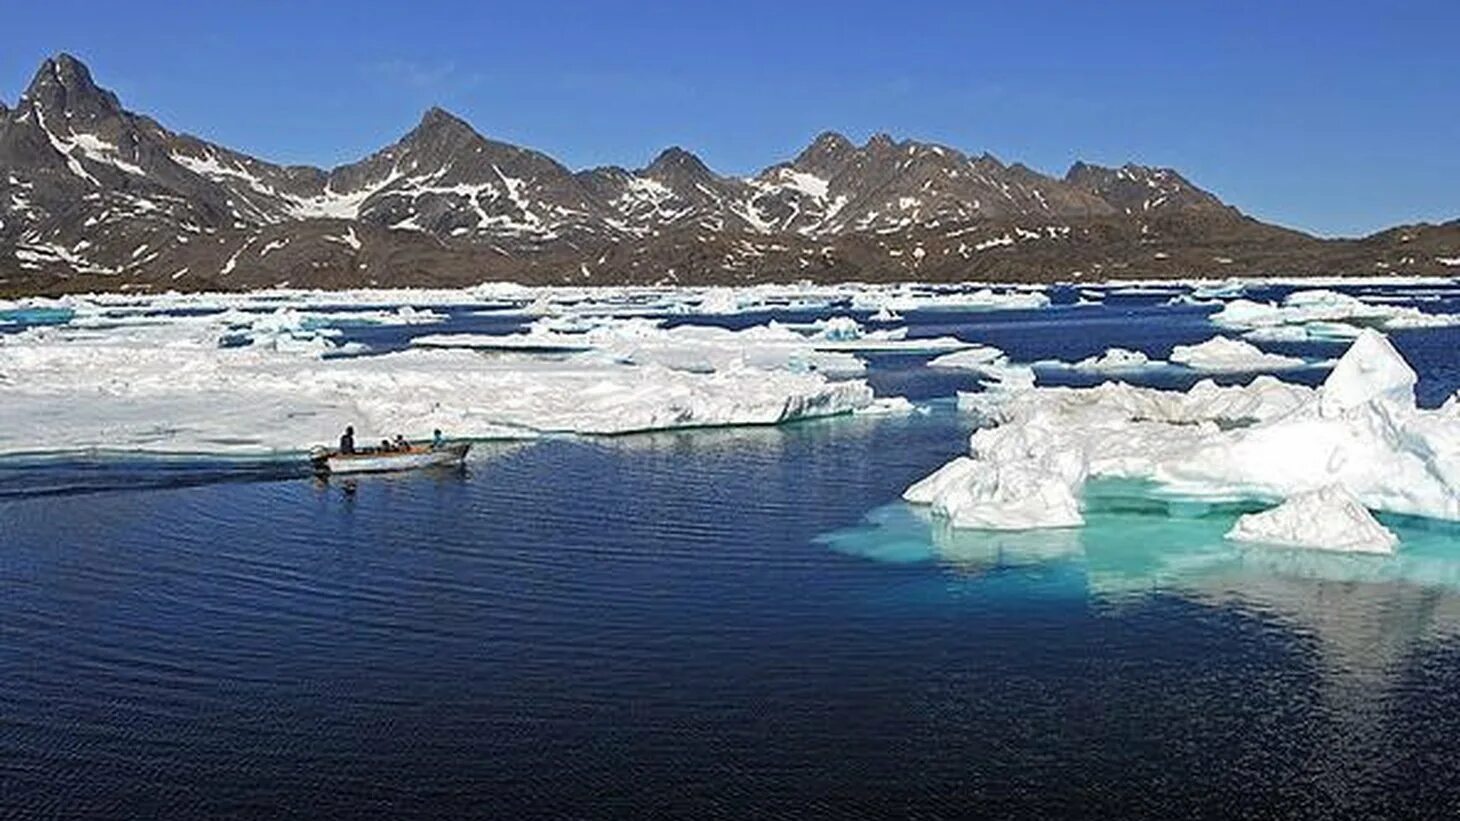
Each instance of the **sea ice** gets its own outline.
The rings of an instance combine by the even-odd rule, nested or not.
[[[1007,357],[1003,351],[992,346],[978,345],[968,349],[939,356],[929,361],[928,366],[933,368],[962,369],[978,371],[985,369],[988,365],[1007,363]]]
[[[1095,374],[1129,374],[1167,367],[1167,363],[1160,360],[1151,360],[1144,352],[1118,347],[1112,347],[1099,354],[1074,362],[1052,359],[1039,360],[1032,365],[1038,369],[1070,370],[1082,373]]]
[[[1231,540],[1290,547],[1311,548],[1339,551],[1390,554],[1398,544],[1398,538],[1375,519],[1363,505],[1341,485],[1335,484],[1310,491],[1296,494],[1271,510],[1241,516],[1226,536]]]
[[[1303,359],[1264,352],[1250,343],[1219,336],[1215,336],[1200,344],[1174,346],[1169,358],[1172,363],[1183,365],[1194,370],[1213,373],[1235,373],[1302,368],[1308,364]]]
[[[821,373],[797,370],[789,358],[741,358],[734,354],[706,353],[708,369],[676,369],[660,363],[671,353],[645,355],[635,364],[596,352],[554,360],[518,354],[487,358],[472,350],[414,349],[369,357],[325,358],[340,351],[337,329],[310,324],[305,313],[285,309],[271,313],[232,312],[205,316],[178,316],[153,324],[106,327],[35,327],[0,337],[0,453],[105,450],[256,453],[297,452],[331,440],[349,422],[365,435],[421,434],[437,427],[463,437],[531,436],[545,431],[606,434],[676,427],[777,423],[793,419],[852,412],[872,405],[872,392],[863,380],[831,380]]]
[[[1388,329],[1451,326],[1460,324],[1460,315],[1426,313],[1414,307],[1367,303],[1357,297],[1330,290],[1317,289],[1295,291],[1287,296],[1281,304],[1261,303],[1245,299],[1234,300],[1210,316],[1210,321],[1220,327],[1244,331],[1291,326],[1305,326],[1317,323],[1326,323],[1326,333],[1336,333],[1335,324]]]
[[[852,307],[859,310],[887,311],[901,314],[913,311],[929,311],[948,310],[977,311],[1038,309],[1050,306],[1050,299],[1043,291],[1029,290],[996,290],[988,288],[965,292],[928,292],[904,286],[891,289],[861,290],[852,295]]]

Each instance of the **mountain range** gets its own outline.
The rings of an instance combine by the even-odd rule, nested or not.
[[[287,284],[298,287],[461,285],[496,279],[555,284],[728,284],[788,280],[1065,281],[1206,276],[1460,274],[1460,223],[1402,226],[1357,239],[1324,239],[1254,220],[1170,169],[1129,164],[1116,169],[1076,162],[1063,177],[938,145],[877,135],[859,145],[837,133],[823,133],[795,157],[747,178],[719,175],[684,148],[667,148],[646,168],[570,170],[544,153],[485,138],[460,118],[434,107],[400,140],[357,162],[330,169],[275,164],[168,128],[147,116],[129,111],[74,57],[62,54],[45,61],[13,108],[0,100],[0,293],[21,294],[100,290],[228,290]]]

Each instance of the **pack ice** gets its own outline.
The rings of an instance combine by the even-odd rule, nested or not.
[[[1300,341],[1306,339],[1336,339],[1353,338],[1365,327],[1387,330],[1449,326],[1460,324],[1460,316],[1449,314],[1431,314],[1413,307],[1366,302],[1354,296],[1326,289],[1297,290],[1277,304],[1235,299],[1210,316],[1210,321],[1219,327],[1245,331],[1249,338],[1270,341]]]
[[[818,352],[811,338],[798,335],[799,347],[778,333],[776,345],[743,344],[769,332],[704,334],[682,339],[648,328],[650,354],[626,358],[594,351],[560,357],[511,353],[489,356],[467,349],[418,348],[370,356],[339,356],[355,349],[339,345],[340,325],[355,321],[416,325],[440,319],[433,313],[409,309],[338,314],[287,307],[260,313],[235,309],[197,317],[94,309],[65,324],[0,335],[0,453],[105,450],[206,453],[297,452],[333,440],[347,423],[368,436],[424,436],[437,427],[461,437],[518,437],[550,432],[605,434],[692,426],[766,424],[873,408],[872,390],[861,379],[834,379],[805,363],[860,371],[860,362],[847,353]],[[620,327],[619,342],[633,333]]]
[[[1415,373],[1381,333],[1363,329],[1321,387],[1312,389],[1261,375],[1245,385],[1222,387],[1205,380],[1186,392],[1153,390],[1110,381],[1094,388],[1031,388],[960,395],[960,402],[982,426],[971,436],[970,451],[906,490],[904,499],[926,505],[958,527],[1013,529],[1073,526],[1082,522],[1078,501],[1084,483],[1093,477],[1149,480],[1166,493],[1209,498],[1292,501],[1284,514],[1249,522],[1240,532],[1263,532],[1262,523],[1287,522],[1299,529],[1308,517],[1307,534],[1285,537],[1282,543],[1343,546],[1343,528],[1327,528],[1333,519],[1353,520],[1349,497],[1365,509],[1460,521],[1460,404],[1453,400],[1435,411],[1417,408],[1414,396]]]

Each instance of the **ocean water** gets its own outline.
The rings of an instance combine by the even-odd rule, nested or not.
[[[971,423],[953,409],[953,391],[976,389],[975,376],[923,368],[926,357],[880,356],[871,358],[873,386],[923,403],[916,415],[830,419],[784,426],[480,444],[464,469],[322,482],[290,462],[102,457],[0,459],[0,817],[586,818],[1177,817],[1454,817],[1460,788],[1460,529],[1422,520],[1385,518],[1404,543],[1393,558],[1232,547],[1221,536],[1244,507],[1156,499],[1143,487],[1105,482],[1090,488],[1085,529],[1017,534],[955,533],[896,501],[903,488],[965,449]],[[909,316],[914,335],[951,334],[1004,347],[1015,359],[1082,358],[1117,344],[1157,355],[1213,335],[1202,307],[1162,306],[1167,295],[1129,294],[1092,308]],[[1394,339],[1422,374],[1421,400],[1433,406],[1460,386],[1453,329],[1396,333]],[[379,350],[425,329],[354,328]],[[1322,344],[1263,347],[1322,358],[1343,348]],[[1147,379],[1176,388],[1192,379],[1165,372]],[[451,330],[478,328],[464,313]]]

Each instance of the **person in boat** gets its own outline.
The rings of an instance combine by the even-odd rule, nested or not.
[[[385,453],[393,452],[395,449],[393,445],[389,439],[382,439],[379,448],[380,452]]]
[[[393,445],[396,450],[400,452],[409,452],[411,449],[410,443],[405,438],[402,434],[397,434],[393,442]]]
[[[445,446],[445,440],[442,431],[438,429],[433,430],[432,447],[434,449],[439,449]]]
[[[339,442],[339,453],[346,455],[350,455],[355,453],[355,449],[354,430],[353,426],[347,426]]]

